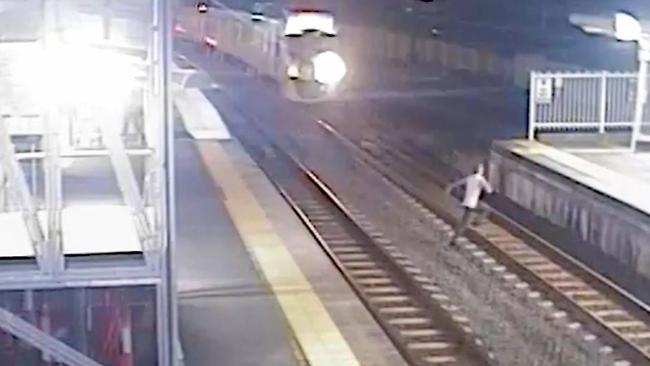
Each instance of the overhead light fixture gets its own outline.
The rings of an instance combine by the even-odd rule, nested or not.
[[[615,15],[614,22],[614,33],[616,38],[620,41],[637,41],[641,39],[642,35],[642,27],[638,19],[628,13],[620,12]]]

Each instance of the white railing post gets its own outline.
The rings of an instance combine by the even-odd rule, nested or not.
[[[30,238],[35,257],[40,268],[47,267],[44,250],[45,236],[43,228],[38,218],[38,209],[33,196],[29,189],[25,175],[15,155],[15,148],[12,141],[4,119],[0,115],[0,168],[4,173],[2,179],[7,181],[6,185],[0,180],[0,184],[5,185],[6,191],[12,190],[22,212],[22,216]],[[11,196],[7,191],[7,199]],[[4,188],[0,185],[0,189]]]
[[[528,133],[528,140],[534,140],[536,127],[536,104],[534,88],[535,88],[536,76],[536,72],[530,72],[529,96],[529,110]]]
[[[601,86],[600,100],[599,119],[600,124],[599,125],[599,133],[602,134],[605,132],[606,117],[607,105],[607,81],[608,73],[602,71],[600,87]]]
[[[643,118],[644,107],[647,96],[647,86],[648,64],[650,61],[650,40],[643,39],[638,41],[638,55],[639,69],[637,77],[637,85],[635,105],[634,118],[632,130],[632,134],[630,147],[633,153],[636,151],[637,143],[641,134],[641,126]]]

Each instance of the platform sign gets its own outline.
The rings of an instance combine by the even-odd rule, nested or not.
[[[534,88],[535,101],[539,104],[549,104],[552,102],[553,94],[553,78],[549,77],[539,77],[535,79]]]

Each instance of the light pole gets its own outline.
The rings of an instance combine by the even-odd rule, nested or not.
[[[650,61],[650,41],[646,36],[638,40],[638,55],[639,69],[637,85],[637,94],[635,106],[634,123],[632,135],[631,148],[634,152],[636,149],[637,143],[643,136],[641,133],[641,127],[643,120],[643,115],[645,103],[647,99],[647,86],[648,64]]]
[[[636,151],[638,141],[644,138],[641,133],[641,128],[643,121],[643,115],[647,94],[648,63],[650,62],[650,35],[644,32],[643,27],[639,20],[629,13],[620,12],[615,15],[613,22],[609,20],[591,16],[572,14],[570,18],[570,22],[582,29],[585,33],[603,35],[611,37],[623,42],[635,42],[637,45],[637,59],[639,64],[637,78],[637,86],[630,147],[633,152]]]

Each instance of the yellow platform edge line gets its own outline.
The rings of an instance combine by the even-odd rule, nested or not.
[[[201,158],[215,185],[223,191],[225,198],[225,205],[246,248],[253,258],[262,274],[268,282],[310,366],[359,366],[359,362],[323,304],[274,229],[272,223],[221,145],[215,142],[197,142]],[[301,289],[300,291],[286,291],[286,288]]]

